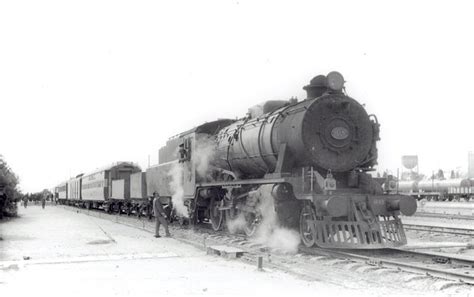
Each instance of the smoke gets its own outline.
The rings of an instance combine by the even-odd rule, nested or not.
[[[183,186],[184,180],[184,170],[189,170],[194,162],[196,173],[196,179],[200,178],[203,179],[208,178],[210,163],[214,157],[215,151],[215,143],[212,138],[203,136],[196,140],[195,149],[190,151],[191,155],[191,160],[181,163],[175,162],[167,173],[170,178],[169,186],[172,193],[172,199],[173,207],[178,215],[188,218],[189,217],[188,210],[184,202],[184,190]],[[178,153],[176,150],[176,156]]]
[[[288,253],[297,253],[300,242],[300,238],[299,233],[294,230],[282,227],[278,221],[277,214],[275,210],[273,197],[271,196],[270,191],[271,187],[262,185],[258,191],[259,198],[259,202],[257,209],[261,216],[260,224],[259,224],[255,233],[251,240],[256,243],[261,244],[274,249],[279,249]],[[242,212],[238,217],[233,220],[228,220],[226,224],[230,233],[234,233],[239,231],[243,231],[246,223],[244,215]]]
[[[260,202],[257,207],[258,211],[261,213],[262,219],[259,225],[253,240],[257,243],[263,244],[274,249],[279,249],[289,253],[297,253],[300,240],[299,233],[294,230],[280,226],[274,204],[274,200],[270,192],[270,188],[265,186],[261,188],[260,194],[261,192]]]
[[[210,137],[203,137],[198,138],[196,142],[195,151],[193,155],[193,158],[197,175],[199,177],[204,179],[209,178],[209,166],[215,155],[215,141]]]
[[[227,230],[228,228],[229,233],[234,234],[238,232],[243,231],[246,223],[245,218],[243,213],[240,213],[237,217],[232,220],[228,219],[226,222]]]
[[[168,175],[170,178],[169,186],[172,193],[172,198],[173,207],[178,215],[188,218],[189,217],[187,208],[184,203],[184,199],[183,176],[183,170],[184,164],[180,163],[174,163],[171,168],[168,172]]]

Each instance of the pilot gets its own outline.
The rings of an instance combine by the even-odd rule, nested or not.
[[[160,198],[157,192],[154,192],[153,195],[154,200],[153,201],[153,211],[156,219],[156,223],[155,236],[157,238],[161,237],[159,234],[159,228],[162,223],[165,229],[166,237],[170,237],[171,236],[169,232],[167,218],[167,216],[160,201]]]

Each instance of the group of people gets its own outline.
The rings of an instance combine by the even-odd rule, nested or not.
[[[24,208],[27,208],[29,199],[28,198],[27,196],[24,196],[23,200],[23,204]],[[44,209],[46,204],[46,196],[45,198],[44,196],[40,199],[42,208]],[[36,205],[37,200],[34,200]]]

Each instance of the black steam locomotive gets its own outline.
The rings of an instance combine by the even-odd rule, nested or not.
[[[376,143],[379,139],[379,125],[375,116],[369,116],[363,106],[345,94],[343,76],[335,71],[325,75],[316,76],[305,88],[308,98],[300,102],[295,99],[284,101],[269,101],[251,108],[247,116],[239,120],[224,119],[206,123],[171,138],[159,152],[159,164],[151,167],[144,173],[133,163],[118,163],[93,173],[78,176],[55,188],[56,199],[63,203],[141,214],[148,197],[155,192],[159,193],[163,204],[173,204],[173,210],[181,223],[211,223],[213,229],[218,230],[237,220],[244,221],[241,227],[248,236],[254,235],[270,210],[276,217],[275,225],[298,230],[304,245],[337,248],[383,248],[403,245],[407,242],[399,214],[412,215],[416,210],[416,200],[409,196],[384,194],[382,184],[368,173],[377,163]]]
[[[204,124],[174,137],[159,151],[160,163],[146,171],[149,192],[158,191],[161,196],[171,197],[175,205],[182,203],[179,215],[187,218],[193,223],[210,221],[215,230],[221,229],[226,221],[245,217],[244,231],[249,235],[253,234],[262,220],[263,212],[260,205],[273,205],[280,226],[298,229],[303,243],[307,246],[342,248],[379,248],[402,245],[407,242],[399,214],[412,215],[416,210],[416,202],[412,197],[397,195],[385,195],[380,183],[368,174],[377,162],[376,143],[379,139],[379,125],[375,116],[369,116],[363,106],[344,93],[344,79],[338,72],[316,76],[305,88],[308,98],[300,102],[295,99],[287,101],[269,101],[250,109],[246,117],[239,120],[220,120]]]

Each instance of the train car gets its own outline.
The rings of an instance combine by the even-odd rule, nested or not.
[[[66,202],[68,205],[72,205],[79,204],[81,201],[82,197],[81,193],[82,179],[83,174],[80,174],[75,177],[72,178],[67,181],[68,196]]]
[[[54,192],[55,198],[60,204],[64,204],[68,197],[68,184],[66,181],[56,186]]]
[[[137,172],[130,175],[130,199],[132,204],[130,206],[127,210],[128,213],[134,213],[139,217],[143,215],[150,217],[152,216],[152,206],[148,198],[151,197],[147,195],[147,187],[146,172]]]
[[[409,181],[399,181],[397,184],[397,191],[402,193],[411,194],[418,192],[418,181],[415,181],[411,180]]]
[[[148,198],[147,194],[146,173],[144,172],[137,172],[135,173],[130,175],[130,195],[131,199],[135,199],[140,200]]]
[[[160,151],[160,163],[147,170],[148,193],[157,191],[161,196],[170,197],[177,214],[194,224],[210,222],[214,230],[220,230],[229,221],[244,218],[243,231],[250,236],[256,232],[268,211],[276,213],[277,221],[276,225],[299,230],[302,242],[309,247],[314,245],[331,248],[383,248],[403,245],[407,242],[399,214],[412,215],[416,210],[416,200],[409,196],[396,194],[386,195],[381,185],[368,174],[377,163],[376,143],[379,139],[379,125],[375,116],[369,116],[362,105],[344,93],[344,79],[338,72],[331,72],[327,76],[321,75],[314,78],[305,88],[308,98],[300,102],[294,99],[263,104],[258,108],[252,108],[247,116],[239,120],[220,120],[204,124],[170,139]]]
[[[431,201],[431,200],[440,201],[449,201],[462,199],[469,200],[474,194],[474,183],[469,179],[458,178],[456,179],[447,179],[443,180],[435,179],[424,180],[417,182],[398,182],[399,192],[406,194],[411,195],[419,200],[424,199]]]
[[[102,168],[87,174],[82,177],[82,205],[88,208],[103,208],[110,212],[111,211],[121,212],[124,208],[128,209],[130,205],[130,176],[135,173],[141,172],[141,168],[135,164],[130,162],[118,162]]]

